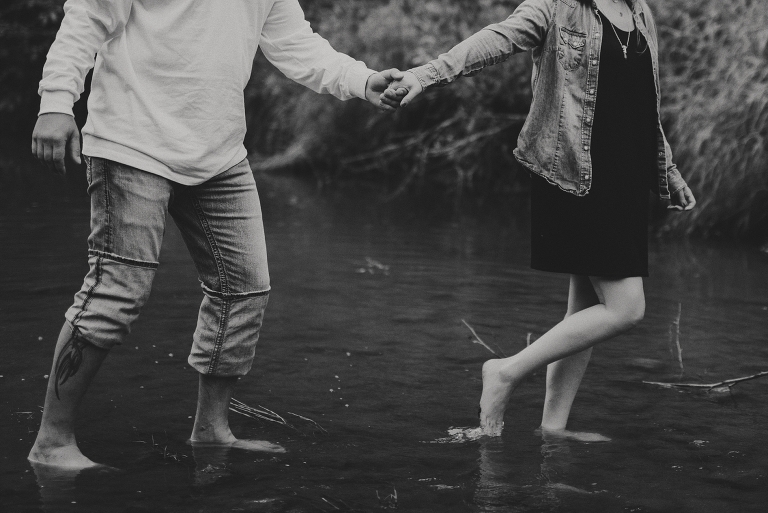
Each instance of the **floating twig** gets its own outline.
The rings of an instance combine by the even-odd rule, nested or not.
[[[279,424],[294,430],[295,431],[300,431],[297,427],[290,423],[283,417],[277,413],[263,406],[259,405],[255,408],[248,405],[232,397],[229,409],[234,412],[253,419],[263,420]],[[291,412],[285,412],[288,414],[310,423],[322,432],[327,433],[327,431],[315,421],[307,417]]]
[[[462,318],[462,323],[470,330],[472,334],[475,338],[472,342],[481,345],[498,358],[504,358],[505,356],[499,348],[500,355],[484,342],[482,340],[478,335],[474,329]]]
[[[317,422],[312,419],[303,416],[290,412],[286,412],[287,414],[292,415],[301,419],[309,422],[326,434],[328,433],[328,431],[317,423]]]
[[[712,389],[727,386],[729,389],[739,383],[759,378],[764,376],[768,376],[768,371],[763,371],[753,375],[725,380],[720,382],[707,384],[685,383],[677,383],[659,382],[643,381],[643,383],[647,384],[660,386],[666,388],[671,388],[675,387],[684,388],[699,388]]]
[[[259,405],[259,408],[254,408],[247,405],[236,399],[232,398],[229,410],[251,418],[255,418],[280,424],[288,427],[292,427],[283,417],[272,411]]]

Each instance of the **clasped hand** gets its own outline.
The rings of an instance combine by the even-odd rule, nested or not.
[[[372,75],[369,79],[366,88],[366,97],[369,102],[375,105],[382,110],[389,112],[393,112],[399,107],[404,107],[424,90],[414,74],[410,72],[402,72],[395,68],[393,68]]]

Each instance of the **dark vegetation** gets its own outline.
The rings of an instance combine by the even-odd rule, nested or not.
[[[526,177],[510,155],[530,101],[530,56],[521,54],[471,79],[462,79],[450,87],[430,90],[408,109],[393,116],[382,115],[362,102],[339,102],[322,97],[288,81],[259,55],[246,93],[249,130],[246,141],[256,170],[290,172],[310,177],[322,188],[366,190],[384,201],[395,198],[410,203],[435,194],[453,208],[525,198]],[[663,217],[660,230],[699,235],[737,237],[763,243],[768,237],[768,13],[763,0],[650,0],[659,25],[662,54],[662,117],[681,170],[698,196],[699,208],[690,214]],[[316,30],[338,49],[366,62],[372,68],[406,68],[425,62],[487,24],[504,19],[519,2],[514,0],[300,0]],[[45,55],[62,17],[61,0],[9,0],[0,10],[0,188],[19,188],[44,178],[18,162],[27,148],[38,105],[36,89]],[[84,121],[85,107],[81,100],[76,111],[79,121]]]

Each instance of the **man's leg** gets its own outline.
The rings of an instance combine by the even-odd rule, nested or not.
[[[65,323],[60,333],[56,346],[53,365],[49,377],[41,426],[34,445],[29,455],[30,461],[65,467],[85,468],[97,465],[79,452],[75,438],[75,413],[92,379],[108,354],[108,350],[99,348],[91,344],[78,339],[69,323]],[[59,386],[56,375],[63,373],[73,373],[67,381]],[[74,365],[62,366],[64,361],[81,363]]]
[[[253,176],[247,161],[243,162],[201,185],[190,187],[177,187],[170,211],[180,230],[197,266],[204,294],[189,360],[190,365],[199,372],[198,407],[191,438],[192,443],[221,444],[251,450],[282,452],[283,448],[268,442],[236,439],[229,428],[228,419],[229,404],[237,380],[250,370],[270,289],[266,249],[260,203]]]
[[[110,349],[123,341],[149,294],[157,263],[171,188],[166,179],[103,159],[94,158],[88,163],[87,172],[91,202],[91,234],[88,240],[90,269],[66,316],[66,322],[58,339],[48,385],[40,430],[28,458],[33,462],[72,468],[82,468],[96,465],[78,450],[74,431],[77,408],[90,383]]]

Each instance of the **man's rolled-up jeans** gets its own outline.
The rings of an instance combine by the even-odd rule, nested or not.
[[[253,175],[246,160],[199,185],[184,186],[159,176],[108,160],[87,157],[88,190],[91,200],[91,233],[88,240],[90,269],[66,316],[74,337],[106,350],[123,342],[148,297],[156,270],[168,212],[180,230],[197,268],[204,293],[188,363],[201,374],[225,377],[245,375],[251,367],[269,293],[269,275],[260,203]]]

